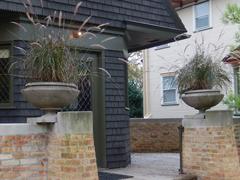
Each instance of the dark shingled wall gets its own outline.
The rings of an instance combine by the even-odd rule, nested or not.
[[[88,21],[94,24],[110,23],[110,26],[120,28],[125,28],[124,21],[134,21],[151,24],[159,26],[180,29],[184,29],[183,25],[175,19],[179,20],[177,16],[172,16],[174,12],[170,10],[172,6],[168,0],[80,0],[83,2],[80,9],[78,14],[74,18],[72,15],[76,5],[79,0],[43,0],[43,4],[44,10],[41,6],[40,0],[32,0],[33,5],[35,8],[34,10],[37,14],[46,16],[53,13],[55,9],[57,11],[61,10],[64,14],[65,19],[73,19],[77,21],[81,21],[85,20],[88,16],[92,16],[92,20]],[[21,0],[0,0],[0,9],[2,10],[18,12],[25,12],[25,10]]]
[[[90,23],[95,24],[110,23],[110,27],[117,32],[125,32],[125,25],[126,21],[134,21],[145,24],[150,24],[162,27],[175,29],[183,31],[184,28],[182,23],[171,8],[170,2],[167,0],[81,0],[83,3],[78,14],[74,17],[72,16],[75,6],[80,0],[43,0],[43,4],[44,8],[41,8],[40,0],[32,0],[34,8],[36,14],[46,16],[50,14],[53,14],[54,10],[62,11],[65,19],[71,19],[71,16],[77,22],[84,21],[87,17],[92,16]],[[112,78],[105,81],[105,102],[106,132],[106,139],[107,167],[110,168],[122,167],[127,166],[130,162],[129,113],[126,109],[127,103],[127,90],[126,64],[118,59],[119,57],[123,57],[123,52],[107,50],[104,52],[105,56],[104,60],[106,70],[110,72]],[[0,109],[0,122],[16,123],[17,122],[25,122],[26,117],[37,116],[41,115],[41,111],[35,108],[28,103],[24,101],[23,97],[20,92],[26,82],[22,79],[14,76],[13,83],[13,107],[6,109]],[[0,15],[5,14],[18,16],[26,11],[25,10],[21,0],[0,0]],[[21,51],[14,49],[12,50],[13,59],[16,57],[22,57]],[[25,42],[15,41],[14,46],[26,48]]]
[[[127,104],[126,83],[127,83],[126,78],[126,63],[122,62],[117,58],[123,58],[123,52],[108,50],[104,52],[105,58],[104,58],[106,70],[110,73],[112,77],[106,79],[105,84],[105,103],[106,137],[106,149],[107,167],[110,168],[123,167],[127,166],[130,162],[129,118],[129,113],[125,108]],[[29,117],[39,116],[43,113],[39,109],[35,108],[30,104],[25,101],[21,93],[21,89],[23,89],[26,82],[23,78],[15,77],[13,79],[13,106],[9,108],[0,109],[0,123],[21,123],[26,122],[26,118]],[[17,60],[23,57],[23,55],[21,51],[15,48],[12,48],[12,60]],[[22,41],[14,41],[12,45],[26,49],[26,43]],[[15,73],[18,74],[21,69],[20,67],[16,67]]]
[[[0,108],[0,123],[21,123],[26,122],[26,117],[29,117],[40,116],[42,113],[39,109],[35,108],[30,104],[25,101],[21,93],[21,91],[26,83],[26,82],[23,78],[17,77],[13,77],[13,88],[12,92],[13,98],[13,103],[11,107],[9,108]],[[15,46],[20,47],[24,49],[26,49],[26,43],[22,41],[14,41],[12,45],[11,51],[12,57],[11,61],[19,61],[23,56],[22,52],[16,48],[12,48]],[[15,69],[14,75],[15,74],[21,74],[18,72],[22,69],[17,65]]]
[[[105,114],[106,120],[106,138],[107,142],[106,145],[107,151],[106,149],[107,157],[107,167],[110,168],[123,167],[127,166],[130,162],[130,143],[129,120],[129,112],[125,109],[126,107],[127,94],[126,93],[127,84],[126,77],[127,73],[126,72],[126,63],[117,59],[123,57],[123,53],[116,51],[105,51],[105,67],[107,71],[112,75],[111,79],[106,79],[105,90],[105,106],[106,110]]]

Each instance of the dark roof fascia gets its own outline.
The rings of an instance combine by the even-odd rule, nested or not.
[[[161,26],[151,25],[153,24],[148,24],[140,22],[132,21],[126,21],[126,30],[133,30],[139,31],[139,27],[143,29],[148,29],[161,32],[162,31],[163,31],[175,34],[176,35],[172,38],[166,41],[154,42],[150,44],[142,46],[140,46],[136,48],[129,49],[129,52],[133,52],[149,48],[156,46],[158,46],[169,43],[176,41],[175,37],[181,34],[183,34],[187,32],[187,29],[186,31],[185,27],[182,29],[170,28]],[[183,36],[183,38],[177,40],[182,40],[188,38],[188,37]]]
[[[154,47],[159,46],[170,43],[176,41],[176,40],[177,39],[173,38],[168,40],[167,41],[155,42],[148,45],[137,47],[139,48],[135,48],[129,49],[129,53],[142,50],[145,49],[151,48]],[[177,40],[183,40],[188,38],[190,37],[184,36],[185,37]]]
[[[106,26],[105,31],[104,29],[104,34],[114,35],[123,36],[124,36],[124,34],[125,28],[117,28],[109,26]],[[79,23],[78,21],[66,20],[65,23],[64,29],[72,30],[76,30],[76,32],[79,28]],[[19,19],[19,21],[25,23],[32,24],[32,22],[28,19],[24,13],[18,13]],[[90,27],[98,26],[96,24],[88,23],[82,29],[83,31]],[[38,19],[41,23],[45,23],[45,21],[43,21],[44,17],[43,16],[38,16],[38,17],[43,19]],[[59,26],[58,23],[55,24],[50,26],[57,27]],[[100,32],[96,31],[92,30],[93,33],[98,33]]]
[[[147,23],[139,22],[135,21],[131,21],[127,20],[126,22],[125,20],[126,26],[126,30],[134,30],[136,26],[138,30],[140,28],[138,27],[145,28],[155,30],[165,31],[167,32],[176,33],[180,34],[188,32],[187,31],[186,29],[183,25],[183,28],[181,29],[174,28],[162,26],[155,25]]]

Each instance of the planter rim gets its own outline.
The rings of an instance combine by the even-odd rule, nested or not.
[[[187,94],[200,93],[220,93],[220,90],[214,89],[200,89],[198,90],[192,90],[184,92],[183,94]]]
[[[57,82],[30,82],[32,83],[28,83],[24,86],[27,88],[27,87],[40,86],[58,86],[69,87],[78,89],[78,88],[75,84],[71,83]]]

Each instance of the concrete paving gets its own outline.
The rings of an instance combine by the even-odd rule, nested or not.
[[[126,175],[133,176],[132,180],[173,180],[177,175],[178,177],[179,161],[179,154],[177,153],[136,153],[132,154],[132,163],[126,168],[115,169],[107,170],[102,170],[100,171],[111,173]]]

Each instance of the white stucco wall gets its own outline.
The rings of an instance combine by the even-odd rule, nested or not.
[[[238,28],[236,25],[227,25],[223,24],[221,19],[228,3],[240,3],[240,0],[210,0],[210,20],[210,24],[211,28],[200,32],[194,32],[193,17],[194,12],[193,10],[193,6],[187,7],[177,11],[184,24],[188,31],[188,34],[192,35],[192,37],[188,39],[177,42],[171,43],[169,48],[158,50],[156,48],[152,48],[145,51],[144,74],[144,111],[145,117],[158,118],[181,118],[187,114],[192,114],[198,112],[184,104],[179,98],[178,105],[168,106],[163,106],[161,102],[162,100],[162,94],[161,73],[174,72],[176,68],[181,66],[188,61],[183,57],[191,56],[193,53],[194,42],[196,39],[199,43],[203,39],[204,39],[206,49],[215,54],[212,50],[213,48],[206,47],[211,43],[220,46],[222,43],[222,46],[227,48],[225,52],[220,56],[223,57],[230,51],[228,46],[234,43],[235,32],[237,32]],[[232,76],[231,67],[227,64],[225,68],[229,71],[230,76]],[[214,108],[223,109],[227,108],[222,104],[221,104]],[[187,45],[189,47],[185,53],[183,53]],[[219,51],[216,55],[220,55]],[[226,90],[223,92],[226,93]]]

